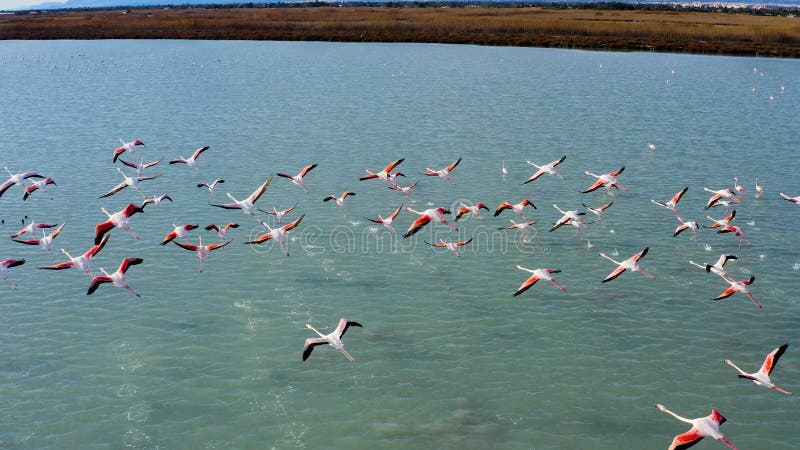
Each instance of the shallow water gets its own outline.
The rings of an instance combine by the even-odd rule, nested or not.
[[[13,171],[36,170],[59,183],[23,202],[19,186],[0,197],[1,234],[12,235],[24,214],[40,222],[70,221],[54,245],[76,254],[90,247],[94,225],[104,220],[101,205],[113,212],[142,197],[129,188],[107,199],[96,199],[122,180],[110,161],[118,140],[140,138],[148,145],[129,158],[171,159],[208,144],[198,169],[162,164],[147,171],[161,177],[141,184],[148,196],[167,192],[175,201],[133,217],[130,225],[142,240],[116,230],[93,264],[113,270],[125,256],[145,258],[127,274],[142,299],[107,285],[88,298],[89,277],[75,271],[48,272],[35,269],[64,259],[5,239],[0,244],[0,257],[26,258],[27,264],[9,271],[19,289],[0,286],[0,331],[0,447],[17,448],[621,448],[662,448],[687,427],[653,408],[657,401],[685,416],[699,417],[716,407],[729,419],[722,429],[739,448],[800,448],[796,424],[798,401],[740,379],[723,358],[755,372],[768,352],[786,342],[791,344],[772,377],[780,387],[800,392],[798,279],[800,208],[778,198],[779,190],[798,196],[795,119],[800,116],[800,64],[797,60],[436,45],[159,41],[0,42],[1,163]],[[738,239],[701,228],[696,244],[687,232],[673,239],[674,214],[650,203],[690,186],[679,208],[684,217],[709,225],[705,215],[724,217],[724,207],[703,211],[709,189],[730,187],[736,175],[747,190],[735,221],[750,240],[727,267],[737,280],[757,276],[751,291],[765,308],[758,310],[740,293],[722,302],[709,301],[727,287],[721,279],[691,266],[686,261],[713,262],[722,252],[738,252]],[[429,226],[408,240],[398,237],[416,216],[406,211],[398,215],[396,236],[363,218],[389,214],[396,206],[457,208],[459,203],[518,201],[528,196],[539,208],[525,213],[538,223],[526,238],[496,229],[520,218],[510,212],[484,220],[462,219],[457,235],[441,225]],[[290,217],[307,216],[290,235],[288,258],[276,248],[241,245],[264,231],[254,218],[207,205],[244,197],[274,172],[294,172],[312,161],[320,165],[305,178],[309,194],[278,176],[257,205],[267,209],[299,205]],[[196,256],[173,245],[158,245],[174,224],[239,222],[228,248],[211,253],[201,274]],[[308,322],[323,331],[332,330],[341,316],[362,322],[344,340],[357,362],[352,364],[331,348],[317,348],[306,363],[299,361]],[[569,210],[614,200],[614,206],[578,236],[571,228],[547,231],[559,215],[552,203]],[[401,157],[405,183],[420,180],[411,198],[359,177]],[[650,247],[641,264],[656,280],[628,272],[608,284],[599,282],[615,267],[597,252],[626,257]],[[579,194],[594,180],[582,172],[606,173],[626,165],[620,180],[631,192]],[[526,276],[516,265],[561,269],[555,276],[567,292],[543,281],[519,297],[511,296]],[[547,163],[566,154],[561,180],[551,176],[521,185],[535,170],[524,162]],[[473,237],[460,258],[422,242]],[[454,184],[416,174],[427,167],[440,168],[463,156],[453,174]],[[354,190],[341,213],[322,197]],[[213,195],[194,185],[225,177]],[[217,242],[214,233],[195,230],[190,239]],[[753,179],[758,176],[767,194],[754,198]]]

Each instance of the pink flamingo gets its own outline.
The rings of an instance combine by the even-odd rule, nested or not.
[[[752,373],[747,373],[738,367],[729,359],[725,359],[724,362],[734,368],[739,372],[739,378],[751,379],[756,385],[767,387],[786,395],[792,395],[791,392],[785,390],[775,385],[771,380],[770,375],[774,369],[779,359],[784,353],[788,347],[788,342],[770,352],[766,357],[758,372]]]
[[[719,430],[720,425],[727,420],[720,412],[715,409],[712,410],[709,416],[692,419],[685,418],[678,415],[669,410],[661,404],[657,404],[656,408],[670,415],[683,422],[693,425],[688,432],[675,436],[668,450],[679,450],[686,449],[697,443],[705,437],[711,437],[722,442],[732,449],[738,450]]]
[[[319,338],[310,338],[305,340],[302,358],[303,361],[307,360],[314,348],[318,345],[327,344],[338,350],[349,360],[354,362],[355,360],[346,350],[341,340],[348,329],[352,326],[363,327],[360,323],[343,318],[341,318],[335,330],[327,335],[324,335],[309,324],[305,324],[307,328],[312,330],[320,336]]]
[[[621,262],[616,261],[603,253],[598,254],[602,257],[618,265],[618,267],[609,274],[602,282],[607,282],[616,278],[627,270],[640,273],[653,280],[655,276],[645,271],[638,265],[638,261],[646,255],[649,250],[649,246],[640,252]]]
[[[559,273],[562,271],[548,268],[540,269],[528,269],[520,265],[516,265],[517,269],[531,273],[532,275],[522,283],[513,295],[517,296],[523,293],[533,286],[537,282],[540,280],[550,281],[551,282],[562,291],[566,290],[563,286],[556,282],[550,274],[555,273]]]

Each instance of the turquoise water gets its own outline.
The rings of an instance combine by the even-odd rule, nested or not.
[[[717,407],[729,420],[721,429],[741,449],[792,449],[800,447],[797,425],[798,400],[739,379],[723,358],[754,372],[768,352],[786,342],[791,345],[772,375],[776,385],[800,393],[799,207],[778,198],[778,191],[799,195],[796,120],[800,115],[800,60],[431,45],[154,41],[32,42],[0,41],[0,163],[16,172],[35,170],[59,183],[23,202],[19,186],[0,197],[0,234],[11,235],[26,215],[40,222],[70,221],[55,242],[55,255],[5,239],[0,242],[0,258],[26,258],[27,264],[9,271],[19,289],[0,286],[0,448],[24,448],[663,448],[687,427],[652,407],[657,401],[684,416],[700,417]],[[105,284],[87,298],[88,276],[73,270],[54,272],[35,269],[64,260],[58,247],[77,255],[91,245],[94,226],[105,219],[101,206],[113,212],[142,197],[132,189],[98,200],[121,179],[110,159],[119,138],[147,143],[132,160],[184,157],[202,145],[210,146],[194,169],[164,163],[146,171],[161,177],[141,184],[147,195],[167,193],[175,200],[130,219],[140,241],[117,229],[92,265],[114,270],[124,257],[143,257],[127,276],[142,298]],[[398,236],[364,219],[388,214],[401,203],[416,209],[484,201],[492,210],[502,201],[518,202],[527,196],[539,207],[525,213],[538,222],[526,238],[496,228],[518,219],[513,213],[459,221],[459,233],[436,224],[405,240],[399,237],[416,216],[405,210],[397,217]],[[289,218],[307,217],[290,235],[288,258],[271,246],[253,247],[241,243],[264,232],[254,218],[208,205],[246,196],[274,172],[296,172],[311,162],[320,165],[306,177],[307,193],[278,176],[257,204],[265,209],[299,206]],[[674,214],[650,203],[690,186],[679,207],[683,217],[709,225],[705,215],[724,217],[724,207],[705,211],[706,191],[731,187],[736,176],[747,190],[735,220],[753,245],[701,228],[696,244],[687,232],[673,239]],[[228,234],[235,242],[209,256],[202,274],[196,256],[173,245],[158,245],[174,224],[241,223]],[[726,267],[737,280],[757,276],[751,291],[765,308],[758,310],[741,293],[721,302],[709,301],[727,287],[721,279],[691,266],[687,261],[710,262],[730,251],[740,256]],[[300,359],[308,323],[327,333],[342,316],[361,322],[343,339],[355,363],[330,348],[317,348],[306,363]],[[614,200],[614,206],[578,236],[570,227],[547,232],[560,215],[551,204],[567,209]],[[411,198],[359,177],[402,157],[406,182],[420,180]],[[596,255],[604,251],[622,260],[648,246],[651,252],[640,263],[656,280],[629,272],[606,284],[600,282],[615,266]],[[631,192],[579,194],[594,181],[584,170],[603,174],[626,165],[620,180]],[[527,277],[515,265],[561,269],[555,277],[567,291],[542,281],[518,298],[511,295]],[[521,185],[536,170],[524,162],[547,163],[566,154],[561,180],[551,176]],[[423,240],[475,238],[460,258]],[[456,185],[416,174],[427,167],[440,168],[463,156],[452,175]],[[357,192],[341,211],[321,198],[346,190]],[[218,177],[226,179],[213,195],[194,186]],[[214,233],[195,229],[189,239],[217,242]],[[767,193],[756,199],[752,183],[757,175]],[[718,448],[723,444],[705,441],[696,448]]]

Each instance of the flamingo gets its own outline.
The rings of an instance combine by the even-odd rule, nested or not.
[[[200,272],[203,272],[204,260],[208,255],[211,251],[227,246],[231,241],[227,241],[227,242],[209,245],[202,245],[202,236],[199,236],[199,245],[186,244],[174,241],[175,244],[184,249],[192,251],[196,253],[200,260]]]
[[[461,158],[452,163],[446,167],[440,170],[434,170],[430,168],[426,168],[426,172],[421,174],[428,176],[437,176],[445,179],[451,182],[455,183],[449,176],[450,172],[461,162],[462,158]]]
[[[522,283],[513,295],[517,296],[525,292],[540,280],[545,280],[551,282],[562,291],[566,290],[563,286],[556,282],[550,274],[555,273],[559,273],[562,271],[548,268],[540,269],[528,269],[520,265],[516,265],[517,269],[531,273],[532,275]]]
[[[731,277],[728,273],[724,268],[725,264],[730,260],[734,260],[738,259],[736,255],[730,254],[721,254],[720,256],[714,264],[699,264],[689,259],[689,263],[706,271],[718,275],[727,281],[731,280]]]
[[[800,195],[799,195],[795,197],[791,197],[786,194],[780,191],[779,195],[784,199],[793,203],[800,205]]]
[[[334,195],[330,194],[322,200],[323,202],[327,202],[333,199],[337,205],[341,209],[343,209],[345,199],[349,196],[353,196],[357,194],[349,191],[345,191],[338,198]]]
[[[525,161],[530,165],[535,166],[538,170],[526,180],[523,184],[529,183],[537,179],[544,174],[552,174],[562,179],[565,178],[553,169],[560,164],[566,159],[566,154],[559,159],[544,165],[538,165],[530,161]]]
[[[240,209],[244,214],[255,216],[256,209],[254,204],[264,193],[271,183],[273,177],[270,177],[249,196],[247,198],[240,201],[236,200],[229,192],[225,194],[235,203],[221,204],[212,204],[212,206],[228,209]]]
[[[42,239],[32,239],[26,240],[12,239],[13,241],[21,243],[28,245],[37,245],[47,252],[52,252],[52,247],[53,241],[60,233],[63,229],[67,222],[66,220],[52,232],[48,235],[44,236],[44,231],[42,231],[43,235]]]
[[[215,180],[210,183],[200,183],[196,185],[199,188],[203,188],[203,187],[207,188],[210,193],[213,193],[214,190],[217,185],[225,183],[225,180],[221,178],[216,178]]]
[[[722,199],[727,199],[735,203],[739,203],[742,201],[734,196],[736,195],[734,191],[728,188],[720,190],[715,191],[704,187],[704,190],[712,194],[707,203],[704,209],[708,209],[712,207],[717,205]]]
[[[385,182],[389,183],[390,187],[397,186],[395,181],[396,177],[401,176],[405,176],[401,172],[397,172],[393,174],[391,171],[397,166],[403,162],[405,158],[401,158],[393,162],[388,165],[382,170],[376,173],[366,170],[365,169],[366,175],[359,178],[360,181],[371,179],[378,179]]]
[[[167,244],[177,238],[184,238],[188,236],[188,231],[198,228],[198,225],[191,224],[187,224],[180,226],[173,224],[174,230],[168,233],[162,241],[160,245],[163,246]]]
[[[91,269],[91,260],[105,245],[110,237],[107,233],[103,238],[100,243],[91,247],[85,252],[79,256],[73,257],[64,249],[60,249],[63,254],[67,256],[70,260],[55,265],[44,267],[40,267],[40,269],[57,270],[62,270],[72,268],[76,268],[90,275],[93,275]]]
[[[596,222],[599,222],[602,218],[603,212],[614,204],[613,201],[595,208],[583,203],[582,204],[586,209],[596,215]]]
[[[417,181],[412,184],[404,187],[397,184],[396,184],[389,186],[389,189],[397,190],[405,194],[407,197],[411,195],[411,192],[413,188],[417,185]]]
[[[562,211],[557,205],[553,204],[553,207],[559,211],[562,215],[562,217],[558,219],[549,231],[551,232],[557,229],[566,224],[572,224],[579,229],[581,220],[577,217],[587,214],[585,212],[576,210]]]
[[[141,264],[144,260],[141,258],[125,258],[121,263],[117,271],[111,274],[107,273],[103,268],[98,268],[104,275],[93,276],[88,290],[86,295],[90,295],[95,292],[100,285],[104,283],[112,283],[115,287],[125,288],[136,296],[141,297],[140,295],[129,286],[126,276],[126,272],[131,266]]]
[[[446,248],[451,251],[457,256],[461,256],[458,250],[459,247],[466,245],[472,242],[472,238],[469,239],[465,241],[447,242],[442,239],[441,238],[439,243],[431,243],[424,241],[425,243],[434,247]]]
[[[151,198],[145,198],[141,205],[142,210],[149,204],[153,204],[160,209],[160,203],[168,199],[172,204],[173,200],[166,194],[162,194],[158,196],[154,196]]]
[[[9,278],[7,273],[8,269],[19,266],[25,263],[24,259],[17,260],[13,259],[8,259],[0,261],[0,277],[8,284],[11,289],[16,289],[17,286],[15,282]]]
[[[203,146],[194,151],[194,152],[189,158],[185,158],[181,156],[177,159],[169,161],[169,164],[185,164],[186,166],[194,168],[196,172],[200,172],[196,165],[197,159],[201,154],[210,148],[209,146]]]
[[[648,148],[651,152],[656,150],[656,145],[654,143],[648,142],[647,144]]]
[[[655,279],[655,276],[645,271],[638,265],[638,261],[646,255],[649,250],[649,246],[640,252],[621,262],[616,261],[603,253],[598,254],[602,257],[618,265],[618,267],[611,272],[602,282],[607,282],[615,279],[625,271],[629,269],[633,272],[639,272],[651,279]]]
[[[136,163],[130,162],[120,158],[120,162],[129,167],[136,169],[137,176],[141,177],[143,173],[144,169],[152,167],[159,164],[164,158],[158,160],[145,163],[142,158],[138,164]]]
[[[735,181],[734,185],[734,189],[740,194],[744,194],[745,190],[745,189],[743,186],[739,185],[738,178],[739,177],[734,177],[734,181]]]
[[[389,216],[385,218],[378,214],[378,219],[366,218],[370,221],[377,224],[381,224],[388,229],[394,234],[395,230],[393,226],[393,222],[403,207],[402,203],[398,208],[393,211]]]
[[[99,244],[106,233],[116,227],[124,230],[131,234],[137,241],[140,237],[130,229],[129,220],[134,214],[144,212],[143,208],[136,205],[137,204],[129,203],[124,209],[113,214],[110,214],[106,209],[101,207],[101,210],[107,215],[108,219],[105,221],[97,225],[95,229],[95,238],[94,243]]]
[[[673,238],[677,236],[684,231],[688,229],[691,229],[693,233],[692,240],[696,242],[697,231],[700,227],[697,221],[687,221],[683,220],[680,216],[677,216],[677,220],[681,223],[676,228],[673,234]]]
[[[733,235],[739,238],[739,242],[738,247],[740,251],[742,246],[744,241],[748,241],[748,245],[752,245],[751,241],[745,238],[745,234],[743,230],[739,227],[734,225],[726,225],[718,230],[717,233],[733,233]]]
[[[689,419],[679,416],[660,404],[656,404],[656,408],[663,412],[671,415],[681,421],[693,425],[688,432],[675,436],[668,450],[680,450],[689,448],[701,440],[705,437],[711,437],[722,442],[732,449],[738,450],[719,430],[720,425],[727,420],[717,409],[712,409],[710,415],[703,417],[693,419]]]
[[[353,326],[362,327],[360,323],[343,318],[341,318],[335,330],[327,335],[324,335],[309,324],[305,324],[307,328],[312,330],[320,336],[319,338],[310,338],[305,340],[302,358],[303,362],[308,359],[315,346],[325,344],[327,344],[338,350],[349,360],[354,362],[355,360],[346,350],[341,340],[349,327]]]
[[[678,215],[677,208],[677,204],[688,190],[688,187],[686,187],[680,191],[673,196],[669,201],[662,201],[651,199],[652,203],[666,208]]]
[[[503,179],[505,179],[508,175],[508,171],[505,164],[505,163],[504,159],[502,162],[502,166],[501,170]]]
[[[592,192],[601,187],[605,187],[609,192],[612,187],[623,191],[624,192],[628,192],[628,188],[623,186],[618,183],[617,176],[624,172],[625,166],[623,166],[619,169],[603,175],[597,175],[589,171],[585,171],[585,174],[595,177],[598,180],[581,193],[587,193]]]
[[[786,395],[791,395],[791,392],[785,390],[777,386],[771,381],[770,376],[780,358],[788,347],[788,342],[770,352],[766,357],[759,371],[754,373],[747,373],[738,367],[729,359],[725,359],[724,362],[734,368],[739,372],[739,378],[751,379],[756,385],[767,387]]]
[[[756,196],[759,197],[763,194],[764,190],[762,186],[759,183],[758,177],[756,177],[755,182],[755,184]]]
[[[297,219],[278,228],[272,228],[267,224],[263,225],[269,229],[268,233],[264,234],[253,240],[245,243],[246,244],[260,244],[270,240],[278,242],[282,252],[287,256],[289,256],[288,247],[286,240],[286,233],[287,233],[297,227],[302,221],[305,216],[305,213]]]
[[[139,191],[139,186],[142,181],[151,180],[157,178],[152,176],[140,176],[130,177],[125,174],[118,166],[117,170],[123,177],[125,179],[105,194],[98,198],[104,198],[109,197],[128,187],[131,187]]]
[[[500,204],[496,209],[494,213],[495,217],[507,209],[511,209],[526,221],[529,219],[524,215],[523,210],[524,207],[529,205],[535,209],[537,209],[535,205],[527,198],[516,204],[511,204],[505,201]]]
[[[463,215],[467,214],[471,214],[480,219],[480,220],[484,220],[484,217],[480,214],[480,209],[484,209],[488,211],[490,209],[483,203],[478,203],[474,205],[469,206],[462,202],[460,202],[461,208],[457,212],[455,217],[455,221],[458,221]]]
[[[756,307],[760,309],[762,307],[756,300],[750,291],[748,286],[755,282],[755,276],[751,276],[749,280],[736,281],[727,277],[722,277],[725,281],[729,283],[730,287],[724,291],[718,296],[711,300],[721,300],[731,296],[736,292],[740,292],[752,301]]]
[[[7,168],[9,167],[4,167],[5,171],[8,173],[10,178],[1,185],[0,186],[0,197],[11,187],[17,184],[21,184],[23,180],[31,178],[46,178],[34,172],[13,173]]]
[[[428,209],[422,212],[417,211],[407,207],[407,210],[421,216],[412,223],[406,233],[403,234],[404,239],[416,233],[431,221],[447,225],[454,231],[458,231],[457,227],[449,223],[444,216],[446,214],[450,214],[451,212],[441,207]]]
[[[221,240],[224,240],[226,236],[226,233],[231,229],[239,228],[239,224],[234,222],[229,222],[221,228],[213,223],[205,227],[205,230],[215,230]]]
[[[518,230],[523,238],[527,235],[532,225],[536,223],[536,221],[529,221],[517,223],[510,219],[511,225],[506,227],[499,227],[498,230],[510,230],[514,229]]]
[[[273,211],[267,211],[259,209],[259,211],[263,212],[267,214],[276,216],[277,222],[282,224],[282,219],[285,215],[289,213],[295,209],[298,203],[296,203],[289,208],[280,211],[273,207]]]
[[[123,153],[128,152],[132,154],[135,153],[136,146],[147,146],[140,139],[136,139],[127,143],[120,139],[122,145],[114,150],[113,158],[113,162],[116,162],[119,156]]]
[[[57,224],[51,224],[37,223],[32,220],[29,224],[19,229],[15,234],[10,237],[15,238],[20,236],[26,233],[30,233],[30,234],[35,236],[35,231],[36,229],[57,227]]]
[[[24,187],[23,201],[27,200],[32,193],[37,190],[41,190],[43,192],[47,192],[46,185],[57,185],[52,178],[48,177],[43,180],[33,181],[31,185]],[[49,197],[52,199],[52,196]]]
[[[729,225],[731,221],[735,218],[736,214],[736,210],[732,210],[725,218],[721,219],[715,219],[709,216],[706,217],[714,223],[708,227],[711,228],[723,228]]]
[[[302,188],[305,192],[309,192],[303,183],[303,177],[309,172],[317,166],[317,164],[312,164],[305,167],[296,175],[292,175],[285,173],[277,173],[277,175],[286,178],[291,179],[292,183]]]

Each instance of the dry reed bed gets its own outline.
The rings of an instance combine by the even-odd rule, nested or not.
[[[310,7],[300,8],[161,9],[124,11],[92,11],[0,16],[0,39],[79,39],[146,38],[354,41],[391,42],[428,42],[622,49],[646,49],[711,53],[756,54],[800,58],[800,18],[714,13],[596,10],[561,10],[537,8],[464,8]]]

